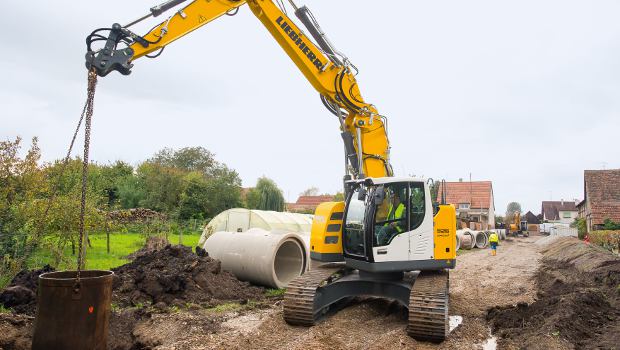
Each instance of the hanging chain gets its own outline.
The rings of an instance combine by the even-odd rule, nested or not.
[[[88,99],[85,103],[66,154],[62,161],[55,185],[51,188],[51,192],[46,203],[44,211],[37,221],[35,227],[32,238],[28,243],[25,248],[22,260],[18,263],[21,268],[27,258],[36,247],[39,237],[43,236],[44,226],[52,205],[60,190],[62,178],[65,172],[69,162],[74,144],[85,116],[89,102]]]
[[[88,170],[91,127],[94,103],[94,99],[97,81],[97,75],[94,69],[89,72],[88,79],[88,89],[86,105],[85,125],[84,153],[83,157],[82,180],[79,227],[79,239],[78,250],[77,271],[76,280],[77,288],[79,288],[81,273],[82,268],[83,270],[84,250],[84,243],[85,219],[86,203],[87,181]]]

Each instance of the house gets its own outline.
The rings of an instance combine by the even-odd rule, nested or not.
[[[615,222],[620,222],[620,169],[615,169],[611,170],[584,170],[584,200],[578,204],[579,218],[585,218],[588,232],[599,229],[603,226],[606,219],[609,219]]]
[[[566,201],[563,200],[559,201],[542,201],[542,209],[541,213],[543,222],[551,223],[555,223],[570,224],[577,218],[578,214],[578,210],[576,206],[577,201]]]
[[[530,211],[528,211],[524,216],[524,220],[526,220],[528,224],[537,225],[541,223],[541,221],[537,215],[535,215]]]
[[[471,228],[483,230],[495,228],[495,212],[493,190],[491,181],[476,181],[466,182],[461,181],[457,182],[446,182],[445,187],[446,203],[452,204],[456,207],[457,217],[461,223],[460,228],[464,225]],[[438,198],[442,198],[443,188],[439,185]]]
[[[286,210],[290,212],[303,213],[313,213],[318,205],[324,202],[330,202],[335,200],[335,196],[329,195],[319,195],[315,196],[299,196],[296,203],[286,203]]]

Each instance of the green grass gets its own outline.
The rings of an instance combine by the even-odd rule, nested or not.
[[[91,234],[90,237],[92,248],[87,248],[86,255],[86,269],[99,269],[106,270],[120,266],[130,261],[124,257],[140,249],[144,244],[145,240],[145,236],[137,233],[110,233],[110,253],[107,252],[106,234]],[[52,252],[44,249],[39,249],[28,262],[29,268],[37,268],[53,262]],[[64,249],[63,254],[67,261],[61,262],[57,268],[62,270],[75,268],[76,264],[76,256],[72,255],[70,244]],[[182,244],[194,248],[200,238],[200,234],[182,234]],[[169,233],[168,238],[171,244],[179,244],[179,235]]]
[[[284,289],[268,289],[265,293],[266,296],[269,297],[281,297],[285,295],[286,289],[282,288]]]
[[[209,311],[217,313],[223,313],[237,311],[248,310],[252,310],[260,304],[255,301],[251,300],[244,304],[233,302],[221,304],[211,308],[206,309]]]
[[[243,306],[238,303],[223,303],[225,304],[218,305],[212,308],[207,309],[211,311],[218,313],[222,313],[232,311],[236,311],[242,308],[242,307]]]
[[[0,314],[7,313],[11,313],[11,309],[9,308],[5,308],[4,305],[0,304]]]

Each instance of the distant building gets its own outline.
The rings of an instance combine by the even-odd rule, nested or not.
[[[600,229],[604,224],[605,220],[609,219],[615,222],[620,222],[620,169],[615,169],[611,170],[584,170],[584,200],[577,205],[578,209],[579,217],[586,219],[588,233],[592,230]]]
[[[460,228],[464,225],[471,228],[483,230],[495,228],[495,212],[493,190],[491,181],[480,181],[466,182],[460,181],[458,182],[446,182],[446,202],[452,204],[456,207],[457,217],[461,223]],[[442,188],[440,185],[438,193],[438,199],[442,198]]]
[[[335,200],[335,196],[329,195],[320,195],[316,196],[300,196],[295,203],[286,203],[286,210],[290,212],[303,213],[313,213],[318,205],[324,202],[329,202]]]
[[[578,210],[576,206],[576,201],[566,201],[563,200],[559,201],[542,201],[542,209],[541,213],[543,222],[569,224],[573,222],[578,215]]]
[[[528,211],[524,216],[524,220],[526,220],[528,224],[534,224],[536,225],[541,223],[541,221],[537,215],[535,215],[530,211]]]

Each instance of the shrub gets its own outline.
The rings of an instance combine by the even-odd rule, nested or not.
[[[620,230],[601,230],[599,231],[594,231],[590,233],[590,242],[601,246],[617,254],[620,252]]]

